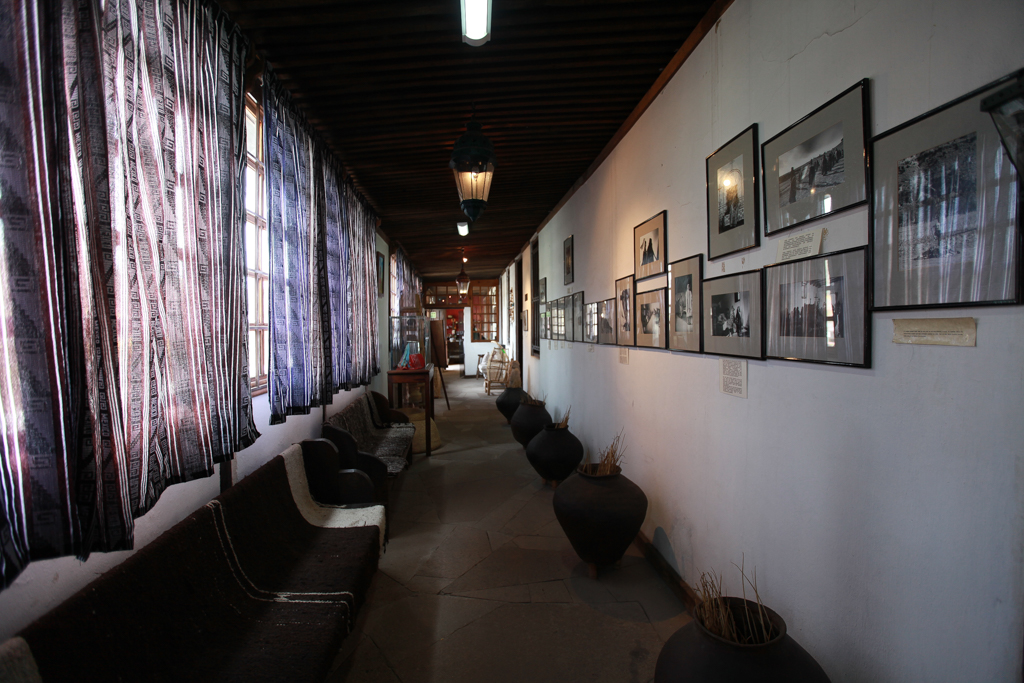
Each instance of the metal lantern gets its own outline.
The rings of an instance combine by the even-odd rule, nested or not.
[[[465,263],[467,259],[464,254],[464,248],[462,251],[462,261],[463,261],[461,270],[455,281],[460,298],[464,297],[468,294],[471,280],[467,273],[465,271]]]
[[[463,212],[474,222],[485,208],[487,202],[496,161],[493,144],[481,131],[482,127],[476,120],[470,120],[467,124],[465,133],[456,141],[449,166],[453,170]]]

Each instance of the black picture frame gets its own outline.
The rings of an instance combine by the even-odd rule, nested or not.
[[[522,332],[529,332],[529,309],[522,309]]]
[[[754,123],[726,143],[706,158],[706,179],[708,259],[713,260],[742,251],[760,246],[760,196],[758,180],[760,173],[758,138],[758,125]]]
[[[703,269],[703,255],[701,253],[670,263],[668,267],[668,299],[667,303],[668,317],[668,348],[672,350],[699,353],[703,351],[702,281]],[[689,286],[689,296],[685,295]]]
[[[762,144],[761,155],[764,204],[764,233],[767,237],[867,203],[871,179],[869,170],[868,147],[870,128],[868,93],[868,79],[863,79]],[[782,166],[790,166],[790,172],[782,173]]]
[[[616,344],[616,317],[615,298],[613,297],[598,303],[598,343],[603,344],[612,345]]]
[[[632,274],[615,281],[616,337],[616,344],[622,346],[634,346],[635,340],[634,332],[635,328],[634,297],[634,277]]]
[[[659,288],[635,295],[634,302],[636,326],[635,343],[636,347],[663,349],[667,347],[667,288]]]
[[[591,302],[585,304],[584,336],[583,340],[585,343],[594,344],[598,342],[598,302]]]
[[[584,342],[585,310],[584,292],[580,291],[572,294],[573,304],[573,311],[574,321],[573,326],[574,332],[573,341]]]
[[[702,334],[704,353],[740,357],[759,360],[764,358],[763,291],[762,270],[756,269],[704,280],[702,291]],[[741,331],[736,334],[737,327]]]
[[[379,250],[376,254],[377,278],[377,296],[379,297],[384,295],[386,290],[386,280],[387,274],[386,261],[384,256]]]
[[[574,308],[574,296],[568,295],[563,298],[563,307],[565,322],[565,330],[563,339],[568,342],[574,342],[576,337],[575,324],[576,318]]]
[[[869,237],[872,253],[871,310],[925,309],[985,305],[1014,305],[1022,302],[1021,272],[1022,260],[1021,212],[1022,208],[1020,176],[1010,162],[991,117],[980,109],[980,100],[1024,74],[1021,69],[873,137],[871,144],[874,180],[869,225]],[[927,181],[942,176],[944,184]]]
[[[764,268],[764,299],[765,357],[785,360],[866,368],[871,368],[871,317],[868,306],[868,279],[870,254],[867,245],[850,249],[773,264]]]
[[[663,210],[645,221],[634,228],[634,277],[637,282],[666,272],[667,256],[667,210]]]
[[[553,339],[560,341],[564,341],[566,338],[566,298],[563,297],[556,300],[556,333]]]
[[[538,288],[538,294],[536,298],[539,302],[547,302],[547,288],[546,277],[539,279]]]
[[[549,321],[548,304],[546,301],[538,302],[538,310],[536,324],[539,325],[539,339],[549,339]]]
[[[571,285],[574,281],[574,236],[571,235],[563,241],[563,261],[564,285]]]

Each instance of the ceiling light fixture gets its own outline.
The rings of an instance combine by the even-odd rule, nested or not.
[[[455,280],[460,298],[465,296],[468,294],[471,280],[465,271],[465,263],[467,260],[464,253],[464,249],[462,249],[462,258],[463,264],[460,272]]]
[[[472,117],[466,126],[466,132],[455,142],[449,166],[453,170],[462,209],[471,221],[475,221],[486,207],[496,162],[494,147],[490,140],[481,132],[482,126]]]
[[[457,225],[458,234],[461,236],[468,236],[469,230],[469,222],[458,222]]]
[[[491,0],[461,0],[463,42],[473,46],[481,46],[489,41],[491,29]]]

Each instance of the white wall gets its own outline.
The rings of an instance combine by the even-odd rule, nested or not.
[[[380,373],[374,377],[370,385],[371,389],[387,396],[387,372],[390,368],[389,327],[391,279],[390,274],[390,255],[389,246],[379,233],[376,236],[376,250],[385,256],[386,271],[385,282],[385,293],[377,298],[378,328],[378,342]]]
[[[14,635],[25,626],[69,597],[101,574],[125,560],[133,551],[110,553],[93,553],[85,563],[71,557],[35,562],[29,565],[9,588],[0,593],[0,642]],[[267,393],[253,398],[254,420],[261,435],[255,444],[237,454],[234,463],[234,481],[240,480],[294,443],[308,438],[318,438],[323,416],[323,408],[314,408],[309,415],[289,416],[284,424],[269,426],[270,411]],[[150,512],[135,521],[135,545],[138,550],[220,493],[219,475],[168,487]],[[363,393],[364,388],[335,395],[333,402],[327,409],[327,416],[332,415]]]
[[[727,589],[740,590],[733,562],[756,568],[761,597],[787,620],[790,633],[821,663],[834,682],[1020,681],[1024,626],[1024,447],[1024,309],[1018,306],[874,314],[873,368],[849,369],[780,361],[749,361],[749,399],[738,399],[717,392],[717,357],[634,349],[622,366],[617,348],[577,344],[528,359],[525,379],[531,393],[546,395],[553,413],[572,405],[572,427],[590,451],[606,445],[622,426],[628,447],[625,473],[645,490],[651,503],[643,530],[692,585],[703,569],[724,572]],[[870,78],[872,129],[876,134],[1024,66],[1024,2],[889,1],[736,1],[611,156],[540,234],[541,277],[547,277],[549,301],[567,293],[560,276],[562,240],[575,234],[575,291],[585,290],[587,302],[612,297],[614,280],[632,272],[632,228],[655,213],[667,208],[669,260],[706,251],[705,157],[755,121],[763,142],[865,76]],[[979,323],[976,349],[892,345],[892,317],[975,317]],[[824,252],[867,243],[867,208],[859,208],[815,224],[829,229]],[[760,248],[710,265],[710,277],[773,263],[775,239]]]

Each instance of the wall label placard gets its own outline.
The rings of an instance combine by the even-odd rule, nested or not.
[[[720,358],[720,392],[741,398],[747,398],[747,361],[738,359]]]
[[[893,343],[906,344],[976,347],[977,330],[976,321],[973,317],[960,318],[898,319],[893,320],[894,328]]]
[[[781,262],[818,255],[821,249],[823,228],[820,228],[788,237],[778,241],[776,262]]]

